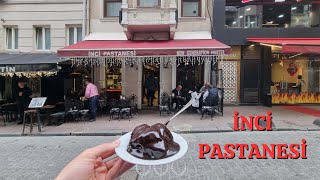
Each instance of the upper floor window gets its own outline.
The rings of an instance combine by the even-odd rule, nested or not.
[[[181,4],[182,10],[182,17],[200,17],[201,15],[201,0],[182,0],[182,6]]]
[[[122,0],[104,0],[104,15],[105,19],[107,17],[118,17],[119,15],[119,11],[121,10]]]
[[[36,40],[36,49],[39,50],[50,50],[51,48],[51,41],[50,28],[48,27],[37,27],[35,28]]]
[[[161,4],[160,0],[138,0],[138,6],[141,7],[155,7],[160,6],[160,2]]]
[[[14,49],[18,49],[18,28],[14,27],[6,27],[5,29],[6,35],[5,33],[6,42],[6,46],[5,44],[6,49],[10,50]]]
[[[72,26],[68,27],[68,45],[71,45],[81,41],[82,39],[82,27],[76,26]]]
[[[319,27],[320,21],[320,10],[319,12],[320,5],[315,3],[318,0],[305,0],[301,1],[293,0],[280,1],[270,0],[260,0],[250,1],[246,2],[241,0],[226,0],[226,6],[225,13],[226,17],[225,22],[226,27],[241,28],[269,28],[278,27],[282,28],[297,27]]]

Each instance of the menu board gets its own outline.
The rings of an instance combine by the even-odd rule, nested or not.
[[[38,98],[32,98],[32,99],[28,107],[29,108],[42,108],[44,105],[47,98],[45,97],[40,97]]]

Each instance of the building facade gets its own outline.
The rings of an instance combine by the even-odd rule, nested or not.
[[[239,78],[237,79],[238,93],[238,102],[242,104],[257,104],[266,103],[271,94],[273,104],[292,104],[319,103],[319,67],[318,63],[319,59],[320,9],[320,2],[315,0],[304,0],[300,1],[292,0],[281,1],[263,0],[253,1],[229,0],[222,0],[220,1],[214,1],[213,17],[219,17],[214,19],[213,23],[214,31],[214,38],[232,47],[232,55],[229,62],[236,62],[239,73]]]
[[[27,73],[29,71],[39,71],[40,66],[46,67],[48,63],[56,66],[57,57],[56,54],[57,50],[68,45],[76,43],[83,39],[82,25],[83,21],[83,0],[32,0],[28,1],[8,0],[0,1],[0,50],[1,54],[0,61],[2,67],[8,66],[10,67],[14,66],[16,71],[25,75],[30,75],[28,82],[33,90],[33,96],[41,96],[56,97],[63,98],[64,89],[68,86],[72,86],[70,80],[65,80],[61,77],[54,76],[50,78],[44,78],[33,76]],[[12,90],[16,87],[17,76],[13,77],[7,76],[6,78],[2,77],[1,84],[1,97],[10,99],[12,96]],[[9,72],[2,72],[4,76]],[[29,67],[23,66],[28,65]]]
[[[155,95],[154,105],[158,105],[160,95],[164,92],[171,94],[171,91],[179,84],[183,86],[184,93],[188,94],[188,90],[195,86],[201,87],[206,82],[212,81],[217,73],[211,72],[214,66],[217,70],[220,59],[217,54],[220,48],[225,49],[229,48],[218,42],[212,41],[212,1],[201,0],[96,0],[94,1],[87,1],[88,14],[86,27],[87,31],[85,41],[74,46],[67,47],[61,50],[61,54],[68,53],[74,51],[72,56],[64,56],[72,59],[72,61],[83,64],[83,60],[92,62],[95,61],[104,61],[103,65],[99,65],[93,69],[93,81],[101,88],[108,92],[111,96],[116,97],[122,95],[129,96],[133,94],[138,97],[138,105],[140,109],[147,103],[146,94],[145,81],[151,73],[158,79],[159,85]],[[204,47],[205,43],[209,43],[208,47]],[[99,51],[105,50],[108,46],[108,51]],[[217,47],[213,44],[217,42]],[[165,62],[167,59],[171,63]],[[191,49],[194,51],[186,51]]]

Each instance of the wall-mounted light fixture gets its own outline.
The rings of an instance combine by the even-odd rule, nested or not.
[[[170,63],[166,62],[164,64],[164,68],[168,68],[168,64]]]

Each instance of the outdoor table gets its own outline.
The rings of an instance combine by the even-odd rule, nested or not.
[[[2,110],[6,111],[6,117],[8,121],[9,119],[9,115],[11,119],[9,120],[13,121],[14,120],[13,118],[13,114],[16,113],[15,107],[16,109],[16,103],[6,103],[4,104],[3,104],[0,106]]]
[[[4,104],[8,101],[5,99],[1,99],[0,101],[0,105]]]

